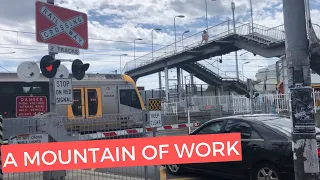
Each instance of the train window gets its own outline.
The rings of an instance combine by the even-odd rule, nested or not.
[[[26,93],[30,93],[31,91],[31,87],[23,87],[23,92]]]
[[[73,90],[74,102],[72,106],[72,109],[74,116],[82,116],[82,101],[81,90]]]
[[[0,82],[0,114],[1,114],[8,118],[15,117],[16,117],[16,97],[19,96],[46,96],[49,100],[49,93],[48,82],[34,82],[30,83],[20,82]],[[50,110],[49,101],[47,99],[47,103],[48,111]]]
[[[89,116],[93,115],[97,115],[98,107],[98,98],[97,91],[94,89],[88,89],[87,93],[88,103],[88,114]]]
[[[13,93],[14,93],[14,87],[2,87],[1,89],[1,93],[9,94],[10,92],[10,94]]]
[[[41,93],[42,92],[42,88],[41,87],[37,87],[33,86],[35,87],[29,87],[31,86],[28,87],[24,86],[23,89],[23,93],[28,93],[26,94],[33,93],[31,94],[37,93]]]
[[[142,109],[141,106],[137,93],[135,89],[121,89],[120,92],[120,104],[121,104],[132,107],[138,109]]]

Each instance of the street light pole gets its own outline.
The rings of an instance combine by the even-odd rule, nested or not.
[[[244,82],[244,68],[243,70],[244,65],[249,63],[251,62],[247,61],[242,64],[242,70],[243,80]]]
[[[135,41],[138,40],[144,40],[140,38],[136,38],[138,39],[134,39],[134,55],[135,67],[136,69],[136,65],[135,54]]]
[[[120,71],[118,72],[122,73],[122,68],[121,63],[122,59],[121,61],[121,56],[127,56],[129,54],[121,54],[120,57]]]
[[[183,71],[183,69],[181,69],[181,88],[182,86],[181,90],[183,91],[184,87]],[[186,31],[182,34],[182,47],[184,50],[183,38],[184,40],[184,34],[191,32],[188,30]]]
[[[152,61],[154,59],[153,52],[154,51],[153,48],[153,31],[156,30],[154,31],[159,31],[162,29],[158,28],[154,28],[154,30],[153,28],[151,32],[152,44]]]
[[[235,17],[235,3],[233,2],[231,2],[231,6],[233,15],[233,20],[234,34],[236,34],[236,30]],[[235,51],[236,66],[237,79],[239,82],[239,75],[238,60],[237,51]]]
[[[189,33],[189,30],[185,31],[182,35],[182,47],[184,50],[183,38],[184,38],[184,34]]]
[[[208,15],[207,4],[207,0],[205,0],[206,16],[206,20],[207,32],[208,34]],[[213,1],[217,1],[215,0],[210,0]]]
[[[152,28],[151,35],[152,40],[151,38],[152,42],[152,61],[154,59],[153,50],[153,32],[154,30],[159,31],[162,29],[158,28],[154,28],[153,30]],[[160,96],[162,97],[162,90],[161,75],[161,71],[158,72],[159,80],[159,84],[160,94],[161,92]]]
[[[250,0],[251,16],[251,20],[252,28],[251,26],[252,30],[252,34],[254,30],[253,25],[253,13],[252,0]]]
[[[206,14],[206,21],[207,33],[208,31],[208,18],[207,15],[208,17],[207,6],[207,0],[205,0]]]
[[[174,27],[175,41],[175,53],[177,51],[176,46],[176,32],[175,19],[176,17],[183,18],[186,16],[180,15],[177,16],[175,16],[174,19]]]

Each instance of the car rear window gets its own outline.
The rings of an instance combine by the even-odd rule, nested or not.
[[[293,127],[292,120],[290,118],[280,117],[263,117],[259,118],[260,117],[256,118],[268,126],[269,126],[273,128],[277,129],[282,132],[288,135],[289,136],[291,136],[292,128]],[[320,129],[316,127],[316,131],[317,135],[319,133],[320,135]]]

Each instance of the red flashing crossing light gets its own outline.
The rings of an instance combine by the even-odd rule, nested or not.
[[[52,64],[48,66],[47,65],[46,70],[50,72],[50,70],[51,72],[53,68]]]
[[[55,60],[52,56],[48,55],[47,55],[43,57],[40,62],[40,68],[43,75],[48,78],[53,78],[56,74],[61,62],[59,61],[61,60]]]

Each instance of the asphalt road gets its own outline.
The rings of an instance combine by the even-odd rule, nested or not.
[[[158,166],[155,172],[155,168],[154,166],[151,166],[147,167],[147,175],[148,179],[153,179],[157,178],[163,180],[163,179],[170,180],[213,180],[211,179],[218,180],[231,180],[229,179],[225,179],[217,177],[213,177],[209,175],[203,175],[196,173],[191,172],[183,174],[179,176],[175,176],[170,174],[166,172],[165,168],[161,168]],[[129,178],[127,179],[138,177],[144,178],[144,167],[130,167],[128,168],[120,168],[100,169],[94,169],[91,171],[102,172],[100,173],[111,174],[119,175],[124,176]],[[111,179],[112,175],[110,175]]]

